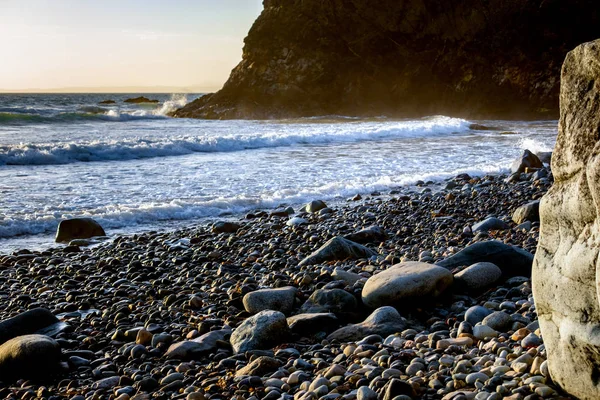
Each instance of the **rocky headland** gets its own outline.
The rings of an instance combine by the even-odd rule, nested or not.
[[[421,182],[415,187],[355,197],[331,206],[315,200],[298,211],[285,206],[278,210],[253,212],[242,218],[166,233],[154,232],[118,238],[94,248],[79,247],[78,243],[43,251],[20,251],[0,257],[1,278],[0,311],[0,397],[12,398],[131,399],[360,399],[510,399],[565,398],[549,377],[545,345],[539,330],[529,274],[540,231],[536,204],[554,180],[548,167],[524,166],[540,160],[527,152],[516,162],[512,176],[492,175],[474,178],[464,174],[440,183]]]
[[[412,117],[439,114],[472,118],[554,118],[558,116],[560,69],[565,55],[579,44],[600,37],[600,10],[594,0],[527,0],[505,1],[455,0],[442,2],[435,0],[265,0],[263,11],[246,36],[242,59],[220,91],[204,96],[175,112],[173,116],[216,119],[247,118],[255,119],[303,117],[321,115],[342,115]]]

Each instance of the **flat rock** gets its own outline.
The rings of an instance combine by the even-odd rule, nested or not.
[[[278,359],[272,357],[264,356],[260,356],[244,367],[236,371],[235,376],[262,376],[268,373],[276,371],[282,364]]]
[[[362,299],[364,304],[370,307],[375,308],[385,305],[401,305],[404,301],[422,298],[428,299],[436,297],[442,294],[453,282],[453,275],[446,269],[436,265],[419,262],[405,262],[393,266],[388,269],[377,274],[368,279],[362,291]]]
[[[495,230],[503,230],[510,229],[510,226],[505,222],[498,218],[491,217],[479,222],[472,226],[472,231],[476,233],[477,232],[485,232]]]
[[[378,254],[376,252],[360,244],[348,240],[338,236],[331,239],[318,249],[300,262],[300,266],[311,265],[332,261],[351,259],[369,258]]]
[[[358,303],[354,295],[342,289],[319,289],[314,292],[311,295],[303,305],[300,310],[304,313],[333,313],[339,316],[342,315],[355,313],[358,306]]]
[[[517,208],[514,212],[512,217],[513,221],[517,224],[521,224],[527,221],[532,222],[539,221],[540,218],[539,213],[539,209],[540,201],[536,200],[528,203]]]
[[[337,340],[341,342],[345,342],[358,341],[369,335],[374,334],[385,336],[400,332],[406,328],[407,322],[398,312],[395,308],[388,306],[384,306],[375,310],[362,323],[348,325],[338,329],[332,333],[326,338],[329,340]]]
[[[277,311],[268,310],[262,311],[245,320],[233,331],[230,341],[233,349],[235,353],[241,353],[252,350],[260,350],[269,349],[283,342],[289,338],[290,331],[284,314]]]
[[[292,332],[303,336],[307,336],[319,332],[328,332],[330,331],[339,325],[339,321],[335,314],[331,313],[302,313],[287,318],[288,325]]]
[[[57,243],[69,242],[75,239],[86,239],[98,236],[105,236],[106,234],[103,228],[98,222],[91,218],[74,218],[72,219],[67,219],[60,222],[57,231],[55,239]]]
[[[347,285],[353,285],[359,280],[363,278],[362,276],[356,273],[346,271],[341,268],[337,267],[336,267],[331,275],[333,279],[338,280],[344,281]]]
[[[5,377],[18,378],[27,378],[46,377],[56,372],[60,361],[61,355],[60,346],[54,339],[43,335],[32,334],[15,337],[0,345],[0,373],[4,379]]]
[[[371,226],[357,232],[350,234],[344,236],[344,238],[353,242],[361,244],[379,242],[385,241],[388,237],[383,228],[376,226]]]
[[[28,310],[13,317],[0,322],[0,344],[5,342],[8,340],[18,336],[32,334],[49,327],[59,322],[56,316],[52,314],[49,310],[42,308],[35,308],[37,309]]]
[[[502,272],[500,268],[493,263],[485,262],[478,262],[462,270],[454,275],[455,283],[457,288],[472,292],[475,292],[483,290],[491,286],[501,278]]]
[[[245,310],[253,314],[266,310],[280,311],[286,315],[292,311],[297,290],[295,287],[287,286],[288,287],[261,289],[247,293],[243,298],[243,302]]]
[[[214,223],[212,227],[212,232],[215,233],[235,233],[240,227],[240,225],[236,223],[232,222],[224,221],[220,221],[215,223]]]
[[[533,255],[527,251],[516,246],[508,245],[496,240],[478,242],[471,245],[460,251],[454,255],[435,264],[451,270],[460,266],[471,265],[480,262],[489,262],[495,264],[502,270],[503,276],[530,276],[533,259]]]
[[[229,329],[211,331],[195,339],[174,343],[170,346],[165,354],[165,358],[173,358],[185,360],[199,358],[217,349],[218,341],[225,341],[233,332]]]

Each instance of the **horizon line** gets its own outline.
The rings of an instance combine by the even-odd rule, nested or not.
[[[198,85],[182,86],[171,86],[161,85],[159,86],[130,86],[84,87],[86,86],[76,87],[40,88],[14,89],[0,89],[0,93],[7,94],[15,94],[28,93],[33,94],[56,93],[62,93],[66,94],[73,93],[105,93],[109,94],[132,93],[208,93],[215,92],[221,87],[211,86],[202,86]]]

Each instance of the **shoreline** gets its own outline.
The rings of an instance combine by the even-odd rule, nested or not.
[[[267,399],[280,397],[309,399],[316,390],[318,397],[356,399],[358,389],[366,385],[386,398],[398,381],[410,383],[412,398],[441,399],[453,392],[481,393],[487,386],[477,386],[468,374],[492,374],[489,368],[475,367],[479,358],[506,365],[496,383],[499,391],[531,393],[528,378],[532,378],[549,393],[558,393],[539,369],[544,359],[541,339],[535,335],[535,311],[528,278],[501,280],[479,295],[454,292],[435,300],[396,307],[405,319],[404,329],[396,335],[372,335],[354,344],[326,338],[335,328],[362,321],[374,310],[359,301],[366,279],[403,260],[436,263],[473,244],[494,239],[535,252],[539,223],[530,224],[528,229],[518,229],[510,219],[515,208],[541,197],[552,183],[547,177],[533,182],[529,173],[522,182],[507,183],[503,174],[468,179],[464,175],[448,181],[447,187],[435,192],[427,184],[412,193],[407,189],[387,196],[364,196],[360,201],[339,203],[318,212],[297,215],[308,223],[287,227],[288,216],[277,216],[264,212],[251,219],[239,219],[234,233],[215,233],[206,225],[173,231],[120,236],[91,249],[69,247],[38,252],[21,251],[14,255],[0,255],[0,263],[5,279],[22,283],[6,287],[0,295],[2,320],[34,307],[47,308],[69,326],[55,335],[62,348],[63,372],[44,386],[44,393],[82,399],[106,397],[143,399],[158,391],[165,398],[210,399],[240,398]],[[294,330],[274,350],[254,350],[237,354],[230,348],[228,330],[238,328],[251,316],[242,300],[245,294],[265,288],[282,288],[290,286],[296,289],[290,316],[303,312],[317,290],[340,290],[357,300],[350,308],[341,297],[333,301],[342,309],[331,327],[326,322],[308,323],[317,329]],[[347,235],[373,225],[381,226],[388,237],[364,245],[380,254],[374,257],[324,262],[304,266],[301,261],[333,237]],[[467,309],[479,305],[503,314],[512,313],[512,326],[497,330],[498,338],[478,338],[468,332],[467,340],[439,350],[436,343],[456,339]],[[510,229],[471,234],[467,228],[493,214],[508,223]],[[0,385],[0,395],[41,390],[37,383],[21,388],[18,383]],[[209,346],[200,353],[172,353],[174,348],[186,348],[188,342]],[[507,362],[525,354],[533,353],[526,372]],[[538,338],[534,348],[519,345],[524,331]],[[385,366],[378,374],[367,374],[387,351]],[[474,359],[463,375],[455,371],[462,360]],[[339,279],[345,273],[355,278],[354,283]],[[493,351],[496,347],[509,350],[508,355]],[[351,366],[360,359],[364,370]],[[450,361],[449,370],[439,367]]]

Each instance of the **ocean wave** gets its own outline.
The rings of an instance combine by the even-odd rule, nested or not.
[[[496,166],[480,165],[443,172],[410,174],[398,176],[385,176],[372,180],[358,178],[326,183],[315,187],[275,190],[268,193],[258,193],[254,196],[240,195],[228,198],[222,197],[204,200],[200,199],[178,199],[166,202],[151,202],[129,205],[113,203],[79,212],[75,212],[71,209],[53,209],[46,212],[22,214],[7,216],[0,215],[0,239],[31,235],[50,234],[56,231],[59,222],[63,219],[79,217],[92,217],[108,230],[133,230],[139,226],[153,226],[181,221],[186,223],[227,216],[234,216],[258,209],[273,209],[283,204],[300,205],[317,198],[327,201],[340,201],[358,193],[364,194],[376,191],[385,191],[403,186],[410,186],[421,180],[441,181],[461,173],[468,173],[472,176],[481,176],[486,174],[507,172],[507,168]]]
[[[144,119],[158,119],[167,118],[168,114],[176,109],[184,106],[187,102],[187,95],[172,95],[170,100],[167,100],[157,107],[153,105],[153,109],[148,109],[145,106],[140,109],[118,108],[104,107],[93,105],[84,105],[79,107],[74,111],[46,110],[24,107],[4,107],[0,108],[0,125],[50,124],[57,123],[74,123],[99,121],[116,122],[121,122]]]
[[[470,123],[465,120],[446,117],[436,117],[417,121],[412,121],[377,124],[370,123],[332,124],[319,129],[314,129],[300,126],[276,125],[282,129],[271,129],[266,132],[194,136],[183,136],[160,139],[133,138],[110,141],[97,141],[55,144],[46,143],[0,146],[0,165],[33,165],[66,164],[78,162],[112,161],[186,155],[194,153],[204,153],[227,152],[266,148],[285,147],[300,145],[321,145],[335,143],[349,143],[363,141],[378,141],[402,138],[417,138],[429,136],[468,132]],[[116,119],[124,115],[115,115]]]

